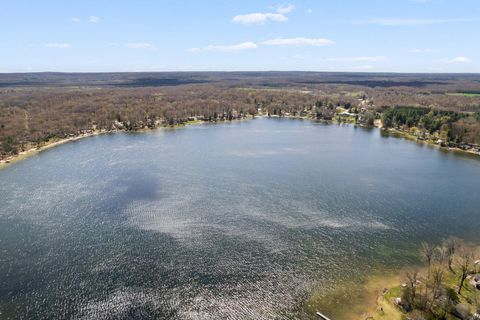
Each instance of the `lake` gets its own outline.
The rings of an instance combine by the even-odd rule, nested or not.
[[[338,301],[331,298],[338,290],[356,286],[368,275],[418,263],[418,247],[421,241],[434,242],[453,234],[477,243],[480,239],[480,162],[478,157],[455,153],[397,138],[382,136],[381,132],[348,125],[329,125],[300,120],[262,119],[139,133],[121,133],[97,136],[56,147],[0,170],[0,317],[20,319],[43,318],[102,319],[313,319],[317,308],[333,317],[340,317],[347,302],[355,298],[347,293]]]

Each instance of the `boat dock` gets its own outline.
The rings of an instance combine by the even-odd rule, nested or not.
[[[325,320],[332,320],[329,318],[323,314],[319,312],[316,312],[316,315],[320,317],[320,319]]]

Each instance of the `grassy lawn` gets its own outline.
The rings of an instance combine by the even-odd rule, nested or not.
[[[458,96],[473,97],[480,97],[480,93],[446,93],[446,95],[454,96]]]

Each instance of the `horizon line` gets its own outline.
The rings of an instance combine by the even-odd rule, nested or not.
[[[18,71],[6,72],[0,71],[0,75],[17,74],[47,74],[45,73],[54,74],[104,74],[127,73],[170,73],[256,73],[260,72],[267,73],[341,73],[364,74],[447,74],[460,75],[464,74],[473,75],[477,74],[480,75],[480,71],[472,72],[449,72],[433,71],[429,72],[409,71],[336,71],[314,70],[168,70],[162,71],[158,70],[150,71],[145,70],[137,71],[139,70],[131,71],[47,71]]]

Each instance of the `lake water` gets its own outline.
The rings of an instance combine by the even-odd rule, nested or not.
[[[378,271],[395,269],[418,261],[416,254],[420,241],[437,241],[449,235],[458,235],[472,241],[480,241],[480,161],[476,158],[449,152],[397,138],[382,137],[379,130],[368,130],[352,126],[325,125],[302,120],[256,119],[247,121],[132,134],[122,133],[89,138],[48,150],[0,171],[0,318],[31,319],[63,318],[84,319],[314,319],[316,308],[338,317],[345,306],[332,303],[330,296],[339,288],[357,285],[359,279]],[[318,297],[314,305],[308,303],[313,295]],[[347,295],[345,301],[355,299]]]

